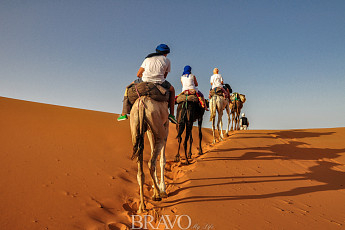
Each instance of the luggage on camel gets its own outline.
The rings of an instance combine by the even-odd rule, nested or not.
[[[184,91],[175,97],[175,101],[178,105],[179,104],[185,101],[195,102],[199,102],[199,104],[201,107],[206,109],[206,103],[205,103],[203,95],[199,92],[193,89],[189,89]]]
[[[230,100],[233,101],[241,101],[243,104],[246,100],[245,95],[237,93],[237,92],[234,93],[230,95]]]
[[[142,83],[132,84],[127,87],[127,95],[130,103],[133,105],[136,100],[141,96],[147,96],[157,101],[168,101],[169,97],[169,90],[165,88],[158,84],[150,82],[140,82]]]

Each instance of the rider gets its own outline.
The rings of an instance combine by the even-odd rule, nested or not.
[[[170,52],[170,48],[165,44],[159,44],[156,49],[156,53],[152,53],[147,56],[143,62],[137,73],[137,77],[140,79],[135,80],[134,83],[147,82],[157,83],[169,90],[169,107],[170,111],[169,118],[170,121],[175,124],[177,123],[176,119],[174,115],[175,93],[175,88],[165,79],[170,71],[171,67],[170,60],[166,57]],[[129,114],[131,107],[127,96],[125,92],[125,97],[124,97],[122,114],[118,118],[117,120],[120,121],[128,119],[127,114]]]
[[[195,75],[192,74],[191,71],[192,68],[188,65],[184,67],[184,71],[181,77],[182,89],[182,93],[186,92],[184,91],[195,90],[197,96],[202,107],[208,110],[206,104],[204,97],[204,95],[197,89],[198,83]]]
[[[211,100],[211,91],[215,89],[217,87],[221,88],[223,92],[224,97],[227,97],[227,90],[224,89],[223,84],[223,79],[221,75],[220,73],[219,75],[219,70],[218,68],[214,68],[213,73],[210,80],[211,87],[212,87],[210,91],[209,97]]]
[[[246,116],[245,118],[245,113],[242,113],[242,117],[240,119],[240,130],[247,130],[249,126],[249,122],[247,118]]]

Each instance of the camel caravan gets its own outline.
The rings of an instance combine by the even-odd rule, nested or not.
[[[202,148],[202,128],[203,116],[206,111],[210,110],[210,121],[212,121],[213,143],[216,143],[215,132],[215,123],[216,113],[218,113],[217,129],[219,133],[219,141],[222,141],[224,137],[222,127],[222,116],[225,108],[228,116],[228,123],[225,135],[228,135],[231,120],[231,130],[239,130],[240,114],[243,104],[246,100],[245,95],[237,93],[232,93],[230,85],[223,83],[223,79],[219,73],[219,69],[215,68],[211,77],[211,89],[209,93],[209,100],[205,100],[204,96],[198,89],[198,84],[196,76],[192,74],[190,65],[185,66],[181,78],[182,92],[176,96],[174,88],[166,79],[171,67],[170,60],[166,57],[170,53],[170,49],[166,44],[161,44],[156,48],[156,52],[147,55],[137,73],[137,79],[127,86],[124,96],[122,113],[117,120],[122,121],[128,119],[128,114],[130,114],[130,125],[133,147],[132,159],[136,159],[138,166],[138,171],[137,178],[139,186],[140,196],[140,201],[138,213],[147,212],[144,200],[144,182],[145,178],[143,166],[144,135],[146,132],[151,148],[151,157],[148,163],[151,178],[153,185],[153,193],[152,200],[156,201],[160,201],[167,196],[164,175],[166,162],[165,151],[167,139],[169,131],[169,121],[176,125],[178,147],[175,159],[176,163],[181,160],[180,153],[180,148],[183,133],[185,132],[185,139],[183,145],[185,156],[185,163],[189,165],[192,154],[191,150],[193,141],[192,132],[194,122],[198,120],[199,138],[199,155],[204,154]],[[157,175],[156,164],[159,157],[160,159],[160,179]],[[174,115],[174,107],[177,103],[177,108],[176,119]],[[232,120],[229,119],[232,114]]]

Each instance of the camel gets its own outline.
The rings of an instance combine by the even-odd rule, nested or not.
[[[222,126],[222,122],[223,110],[226,109],[228,117],[228,123],[226,131],[226,135],[228,135],[230,122],[230,117],[229,100],[224,98],[223,96],[215,95],[213,95],[209,102],[210,106],[209,105],[210,111],[210,121],[212,121],[213,142],[214,143],[216,143],[215,132],[215,122],[216,112],[218,112],[218,118],[217,127],[218,133],[220,132],[219,140],[222,141],[224,137],[223,134]]]
[[[243,108],[243,104],[244,104],[246,100],[245,95],[239,94],[240,93],[235,93],[233,94],[232,95],[233,99],[231,100],[230,104],[229,104],[232,116],[231,125],[231,131],[240,129],[239,124],[241,109]],[[235,127],[233,129],[234,123],[235,125]],[[235,122],[234,121],[235,119]]]
[[[154,193],[152,197],[153,201],[161,201],[162,197],[166,197],[164,175],[164,171],[166,162],[165,153],[165,148],[169,130],[168,111],[168,103],[164,101],[162,102],[156,101],[150,98],[151,97],[142,96],[135,101],[130,113],[130,125],[132,137],[133,151],[132,159],[137,159],[138,167],[138,171],[137,178],[140,190],[140,204],[138,209],[138,213],[146,212],[146,206],[144,202],[144,192],[143,188],[145,177],[143,169],[143,159],[144,139],[144,135],[146,131],[151,148],[151,157],[148,164],[153,185],[153,189]],[[156,168],[156,161],[160,153],[160,167],[161,171],[160,184],[157,177]]]
[[[202,145],[201,147],[202,137],[202,130],[201,128],[205,109],[200,106],[199,102],[185,101],[178,104],[177,113],[177,117],[178,125],[176,126],[178,134],[177,137],[179,145],[177,154],[175,157],[175,162],[180,161],[180,154],[179,154],[182,138],[181,136],[186,128],[186,132],[184,144],[184,148],[186,159],[186,164],[189,164],[188,158],[190,159],[192,154],[191,150],[193,141],[192,134],[192,130],[194,121],[198,120],[199,134],[199,155],[203,155]],[[190,140],[189,152],[187,155],[187,148],[188,140]]]

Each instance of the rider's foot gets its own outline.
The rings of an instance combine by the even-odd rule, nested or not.
[[[174,115],[170,114],[169,114],[168,118],[170,122],[174,123],[172,124],[177,124],[177,121]]]
[[[122,115],[117,118],[117,121],[122,121],[128,119],[128,118],[127,114],[123,115]]]

